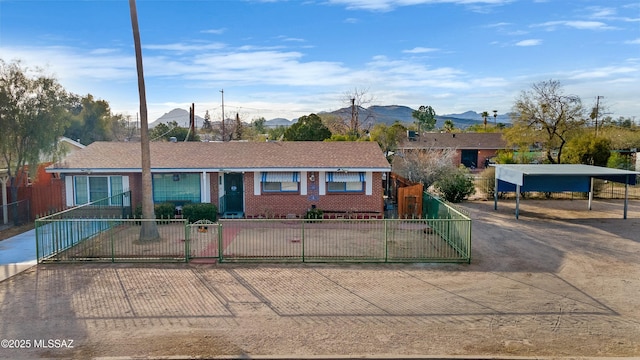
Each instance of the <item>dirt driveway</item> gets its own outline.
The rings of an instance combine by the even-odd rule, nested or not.
[[[586,201],[553,200],[539,201],[526,200],[521,203],[520,219],[515,221],[513,201],[501,201],[496,212],[491,201],[464,203],[474,219],[472,264],[254,265],[113,265],[109,264],[43,265],[0,283],[0,338],[12,340],[10,345],[24,345],[22,349],[0,348],[0,358],[15,359],[50,358],[87,358],[113,356],[144,356],[289,355],[295,357],[318,355],[386,356],[393,355],[609,356],[640,356],[640,201],[631,201],[628,220],[622,220],[622,201],[595,201],[591,212],[586,209]]]

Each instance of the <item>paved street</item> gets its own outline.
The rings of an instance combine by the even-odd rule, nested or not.
[[[23,233],[9,239],[0,241],[0,281],[4,280],[36,264],[36,252],[35,229]]]

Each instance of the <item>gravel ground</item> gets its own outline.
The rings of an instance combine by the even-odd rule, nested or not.
[[[307,357],[312,356],[456,356],[595,357],[640,356],[640,201],[631,201],[628,220],[622,220],[622,201],[596,201],[589,212],[585,200],[522,200],[519,220],[514,220],[514,201],[500,201],[498,212],[493,210],[493,202],[464,202],[473,219],[472,264],[364,264],[334,265],[322,264],[274,265],[202,264],[122,265],[104,264],[40,265],[0,283],[0,339],[9,339],[0,350],[0,359],[66,358],[79,359],[113,356],[188,356],[204,358],[222,355]]]

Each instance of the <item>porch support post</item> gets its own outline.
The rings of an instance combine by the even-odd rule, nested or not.
[[[210,203],[211,201],[210,186],[210,177],[206,171],[203,171],[201,175],[201,202],[204,203]]]
[[[0,177],[0,182],[2,189],[2,204],[3,220],[3,224],[7,224],[8,222],[8,213],[7,202],[8,204],[6,186],[9,179],[9,175],[4,175]]]

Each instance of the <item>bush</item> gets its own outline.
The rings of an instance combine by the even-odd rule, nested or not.
[[[169,202],[164,202],[166,203],[155,204],[154,209],[156,217],[156,218],[165,219],[170,219],[175,217],[175,206],[173,203]]]
[[[307,211],[304,218],[307,219],[322,219],[323,217],[323,211],[317,208],[313,208],[308,210]]]
[[[192,203],[188,204],[185,204],[182,209],[182,213],[184,218],[188,219],[190,223],[194,223],[200,220],[208,220],[214,222],[217,220],[217,214],[218,210],[215,204],[208,203]]]
[[[481,171],[477,186],[479,190],[485,194],[487,198],[493,197],[494,192],[495,188],[495,167],[489,167]]]
[[[435,187],[442,195],[444,199],[450,202],[455,203],[461,202],[466,197],[475,193],[475,188],[472,176],[469,172],[470,171],[462,166],[451,173],[444,176],[435,183]]]
[[[169,201],[164,203],[154,204],[154,210],[156,219],[170,219],[175,217],[175,205]],[[134,218],[142,218],[142,206],[138,205],[135,209],[134,214]]]

